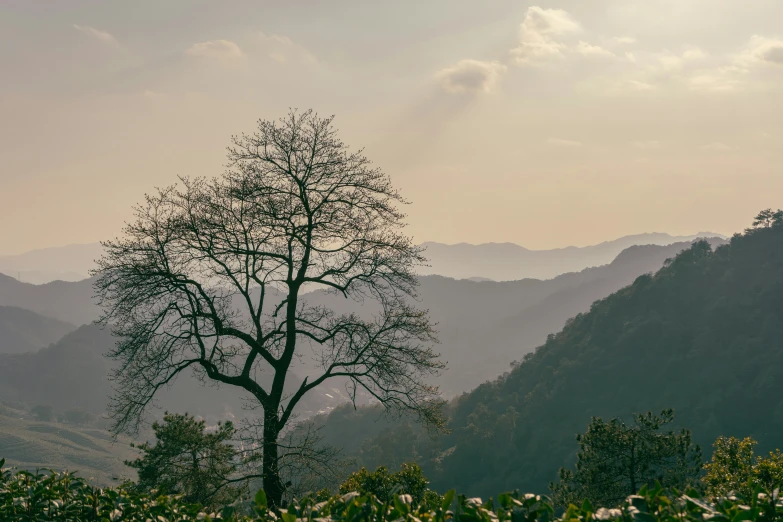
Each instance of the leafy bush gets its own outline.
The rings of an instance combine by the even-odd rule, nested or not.
[[[683,495],[675,491],[665,491],[658,484],[654,489],[642,488],[638,495],[629,496],[617,509],[595,508],[586,500],[581,506],[571,505],[562,515],[557,515],[549,498],[530,494],[508,493],[499,495],[497,501],[459,496],[456,500],[454,490],[447,492],[439,503],[425,507],[415,507],[411,495],[395,495],[384,503],[373,495],[352,492],[320,502],[310,498],[292,502],[287,508],[274,513],[268,507],[265,494],[261,491],[256,494],[254,503],[240,514],[240,506],[228,506],[215,513],[205,513],[198,505],[185,503],[179,496],[156,496],[136,493],[125,485],[113,488],[97,488],[68,473],[33,474],[28,472],[3,469],[0,473],[0,521],[31,521],[35,520],[132,522],[153,521],[159,522],[196,520],[234,522],[357,522],[362,521],[393,522],[586,522],[601,521],[624,522],[783,522],[783,504],[778,497],[778,490],[770,494],[758,489],[748,498],[737,497],[719,498],[712,502],[701,499],[695,489]]]
[[[783,484],[783,453],[778,449],[769,453],[768,457],[754,456],[754,450],[757,443],[754,439],[748,437],[741,440],[734,437],[719,437],[713,445],[714,451],[711,461],[704,466],[706,473],[702,480],[706,487],[708,495],[723,496],[736,492],[748,496],[757,488],[772,489],[778,485]]]
[[[435,492],[427,488],[429,482],[418,465],[414,463],[403,463],[399,472],[390,473],[385,466],[378,467],[373,473],[363,468],[351,474],[340,486],[340,493],[358,492],[363,495],[371,494],[383,502],[390,501],[396,494],[406,494],[411,497],[413,505],[429,506],[440,503],[441,497]]]

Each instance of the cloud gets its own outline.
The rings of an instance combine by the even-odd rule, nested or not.
[[[519,32],[520,41],[518,46],[509,52],[518,64],[529,64],[546,58],[559,58],[564,56],[563,52],[566,48],[560,37],[580,31],[580,26],[566,11],[558,9],[545,9],[538,6],[531,6],[527,10]]]
[[[599,46],[593,45],[583,41],[580,41],[576,47],[576,52],[584,56],[591,57],[615,57],[615,54],[608,50]]]
[[[235,43],[227,40],[212,40],[194,44],[186,50],[186,54],[197,57],[205,57],[221,59],[234,59],[242,57],[243,53],[239,46]]]
[[[700,71],[695,74],[689,79],[688,84],[692,90],[696,90],[716,92],[725,92],[735,90],[741,83],[740,79],[747,71],[734,66],[718,67],[712,70]]]
[[[632,37],[629,37],[626,36],[622,37],[614,37],[613,40],[614,41],[620,44],[628,44],[635,43],[636,39]]]
[[[655,55],[657,63],[657,69],[667,72],[677,71],[682,69],[688,64],[706,58],[707,54],[698,48],[690,48],[680,54],[675,54],[668,52],[660,53]]]
[[[734,63],[741,67],[749,67],[766,64],[783,65],[783,40],[769,38],[758,35],[753,35],[744,50],[734,57]]]
[[[453,66],[444,69],[436,73],[436,77],[445,91],[455,93],[469,93],[490,92],[506,70],[506,66],[494,61],[490,62],[466,59]]]
[[[117,43],[116,38],[111,34],[105,31],[100,30],[92,27],[73,24],[73,28],[82,33],[103,42],[110,43]]]
[[[690,89],[717,92],[731,92],[750,85],[761,86],[765,84],[764,79],[756,74],[763,71],[765,67],[774,67],[783,65],[783,40],[754,35],[742,50],[734,54],[724,58],[724,64],[710,69],[699,70],[690,78],[689,83]]]
[[[263,32],[259,31],[258,36],[262,51],[271,59],[279,63],[286,63],[294,61],[301,61],[309,63],[317,63],[316,59],[309,50],[293,41],[288,37],[276,34],[268,35]]]
[[[567,147],[575,148],[583,146],[583,143],[579,141],[565,139],[555,138],[549,138],[547,141],[548,144],[556,146]]]
[[[636,63],[636,58],[634,54],[630,52],[625,52],[625,54],[624,55],[627,60],[632,63]]]

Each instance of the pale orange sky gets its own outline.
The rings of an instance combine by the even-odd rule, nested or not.
[[[513,242],[532,248],[591,244],[628,234],[653,231],[687,234],[705,230],[729,234],[745,227],[760,208],[783,206],[783,3],[764,0],[568,0],[561,1],[459,0],[364,2],[360,0],[244,1],[213,2],[181,0],[117,3],[77,0],[63,2],[7,0],[0,4],[0,220],[0,255],[42,247],[91,242],[116,235],[145,191],[174,182],[177,175],[220,175],[224,151],[232,134],[252,131],[257,118],[278,118],[292,106],[334,115],[346,143],[366,151],[410,200],[409,231],[417,241]]]

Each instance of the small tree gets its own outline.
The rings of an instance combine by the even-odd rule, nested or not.
[[[614,507],[629,495],[636,494],[643,485],[653,485],[657,480],[665,487],[681,488],[694,483],[701,468],[701,449],[692,443],[691,434],[688,430],[661,432],[662,427],[673,422],[674,418],[673,410],[667,409],[658,416],[651,414],[633,414],[634,424],[628,425],[616,418],[606,422],[597,417],[593,417],[586,432],[577,436],[579,448],[575,470],[561,468],[559,474],[560,482],[549,484],[555,499],[561,506],[580,503],[586,498],[595,506]]]
[[[30,411],[37,419],[41,421],[50,422],[54,417],[54,411],[52,407],[48,405],[37,405]]]
[[[745,499],[749,499],[758,486],[770,492],[783,486],[783,454],[778,450],[771,452],[768,457],[754,456],[754,450],[757,443],[754,439],[747,437],[741,440],[734,437],[726,437],[720,436],[713,444],[714,449],[711,461],[705,464],[706,475],[702,478],[707,494],[714,497],[728,496],[732,492],[741,494]]]
[[[138,471],[138,489],[147,492],[157,489],[167,494],[183,494],[186,501],[211,507],[232,503],[243,489],[233,486],[232,478],[236,470],[237,451],[229,442],[234,434],[234,427],[230,422],[220,423],[212,434],[205,431],[205,422],[188,415],[166,413],[162,423],[156,422],[152,426],[156,439],[155,446],[146,443],[136,446],[143,454],[139,458],[124,463]]]
[[[390,473],[386,467],[382,466],[371,472],[364,467],[350,475],[340,486],[340,493],[346,493],[355,491],[364,494],[372,494],[384,502],[391,500],[393,494],[407,494],[411,496],[414,504],[419,506],[422,502],[427,503],[439,498],[436,493],[428,489],[429,482],[418,465],[414,463],[403,463],[399,472]]]
[[[432,347],[436,340],[427,313],[413,306],[417,283],[415,268],[425,262],[421,249],[402,233],[405,215],[399,209],[405,202],[384,173],[359,152],[352,152],[338,139],[331,119],[294,111],[279,122],[261,121],[255,134],[235,137],[228,153],[228,171],[216,179],[186,179],[147,198],[120,239],[103,243],[105,254],[97,263],[95,288],[105,311],[102,322],[111,325],[119,341],[111,356],[120,362],[115,376],[117,392],[111,408],[115,431],[133,430],[157,391],[191,368],[198,377],[236,388],[260,407],[263,426],[260,443],[261,475],[270,504],[279,505],[286,487],[281,479],[281,459],[298,452],[280,453],[279,440],[302,398],[324,382],[336,378],[346,381],[352,398],[361,390],[390,409],[407,410],[433,426],[444,425],[438,391],[424,381],[443,367]],[[304,292],[319,289],[362,303],[367,314],[342,313],[306,298]],[[291,367],[308,356],[317,373],[289,390]]]

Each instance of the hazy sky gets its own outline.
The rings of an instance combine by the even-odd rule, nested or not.
[[[511,241],[533,248],[589,244],[631,233],[658,231],[683,234],[706,230],[729,233],[742,229],[759,208],[783,206],[783,5],[780,0],[425,0],[136,1],[1,0],[0,9],[0,255],[34,248],[100,240],[116,235],[145,191],[172,183],[178,175],[220,174],[230,135],[253,130],[257,118],[278,118],[291,106],[334,115],[346,143],[364,149],[413,203],[409,209],[410,231],[418,241],[467,242]]]

